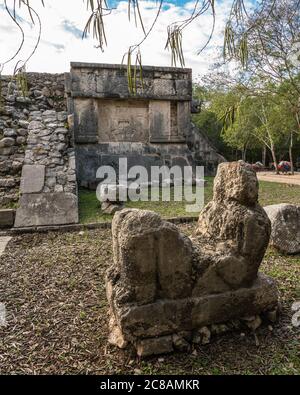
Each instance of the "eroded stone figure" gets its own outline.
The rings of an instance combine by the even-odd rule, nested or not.
[[[208,204],[200,214],[196,234],[196,243],[199,247],[199,255],[196,269],[201,273],[194,290],[194,295],[198,296],[207,293],[218,293],[246,286],[250,286],[257,277],[257,273],[268,245],[271,231],[271,224],[264,210],[258,203],[258,181],[255,173],[251,167],[242,162],[219,164],[217,175],[215,179],[213,200]]]
[[[107,295],[110,307],[110,342],[122,348],[131,343],[136,349],[139,355],[144,356],[168,352],[174,349],[185,351],[189,350],[189,343],[202,337],[203,342],[209,338],[211,329],[217,332],[218,324],[222,324],[223,329],[235,326],[238,319],[249,317],[249,327],[254,329],[260,314],[273,312],[277,305],[277,290],[273,280],[257,273],[269,242],[270,232],[270,222],[265,212],[258,204],[258,184],[255,172],[243,162],[220,164],[215,180],[213,200],[201,211],[195,234],[192,238],[183,235],[176,226],[162,220],[158,214],[148,211],[132,209],[123,210],[115,215],[112,228],[113,240],[114,261],[107,274]],[[255,321],[252,317],[258,317]]]

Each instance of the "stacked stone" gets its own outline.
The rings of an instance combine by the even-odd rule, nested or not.
[[[0,119],[0,207],[5,207],[10,206],[18,201],[19,197],[20,178],[25,155],[25,151],[27,142],[28,128],[30,118],[34,118],[36,112],[42,112],[52,109],[60,112],[65,110],[66,106],[64,96],[64,74],[27,73],[26,76],[28,87],[28,91],[25,97],[11,77],[1,76]]]
[[[0,206],[8,206],[18,201],[19,195],[19,188],[21,172],[24,160],[25,145],[27,140],[28,116],[29,112],[26,104],[21,99],[15,85],[11,83],[7,83],[2,90],[3,97],[0,107]],[[13,95],[7,95],[8,89],[12,89]]]
[[[43,188],[40,192],[48,193],[53,192],[68,192],[76,194],[75,153],[72,147],[72,137],[67,125],[67,113],[63,111],[58,113],[54,110],[47,110],[43,112],[39,111],[35,111],[30,114],[30,122],[28,128],[28,138],[25,156],[25,165],[40,165],[45,167],[45,175]]]

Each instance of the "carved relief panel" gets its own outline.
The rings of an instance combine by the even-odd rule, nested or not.
[[[145,142],[149,141],[149,112],[148,110],[149,106],[148,101],[134,100],[97,100],[98,114],[98,139],[100,143],[107,142]]]

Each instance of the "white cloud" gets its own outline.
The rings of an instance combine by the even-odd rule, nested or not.
[[[69,70],[70,61],[96,62],[103,63],[120,63],[123,55],[127,51],[129,46],[138,42],[143,36],[141,28],[136,28],[132,18],[131,24],[128,20],[127,1],[119,2],[111,14],[105,18],[108,46],[103,53],[95,47],[97,43],[91,37],[82,41],[79,36],[89,15],[82,0],[46,0],[45,10],[40,5],[40,0],[31,0],[31,4],[37,9],[42,21],[42,39],[37,51],[26,67],[28,71],[52,72],[64,72]],[[185,55],[186,67],[193,68],[194,77],[205,74],[215,59],[218,47],[222,45],[223,39],[224,21],[229,10],[230,0],[226,0],[217,2],[217,10],[216,29],[212,40],[206,51],[199,55],[196,54],[206,41],[211,30],[212,18],[210,14],[201,17],[188,26],[184,33],[183,40],[183,47]],[[169,2],[162,12],[151,35],[145,42],[142,47],[143,64],[163,66],[170,66],[170,55],[165,49],[167,26],[172,22],[184,19],[193,11],[194,1],[186,2]],[[0,62],[10,57],[19,46],[21,36],[3,8],[0,8]],[[18,58],[24,61],[34,46],[39,26],[23,23],[26,38],[24,48]],[[141,9],[146,29],[150,27],[155,16],[158,3],[149,1],[141,1]],[[15,64],[13,61],[3,69],[5,74],[11,73]],[[20,10],[20,16],[29,20],[26,10]],[[13,0],[8,0],[8,4],[13,4]]]

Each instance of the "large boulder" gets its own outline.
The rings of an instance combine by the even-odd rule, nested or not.
[[[287,254],[300,254],[300,206],[293,205],[289,204],[280,204],[268,206],[264,208],[270,220],[272,225],[271,240],[271,245],[272,245],[281,252]]]

